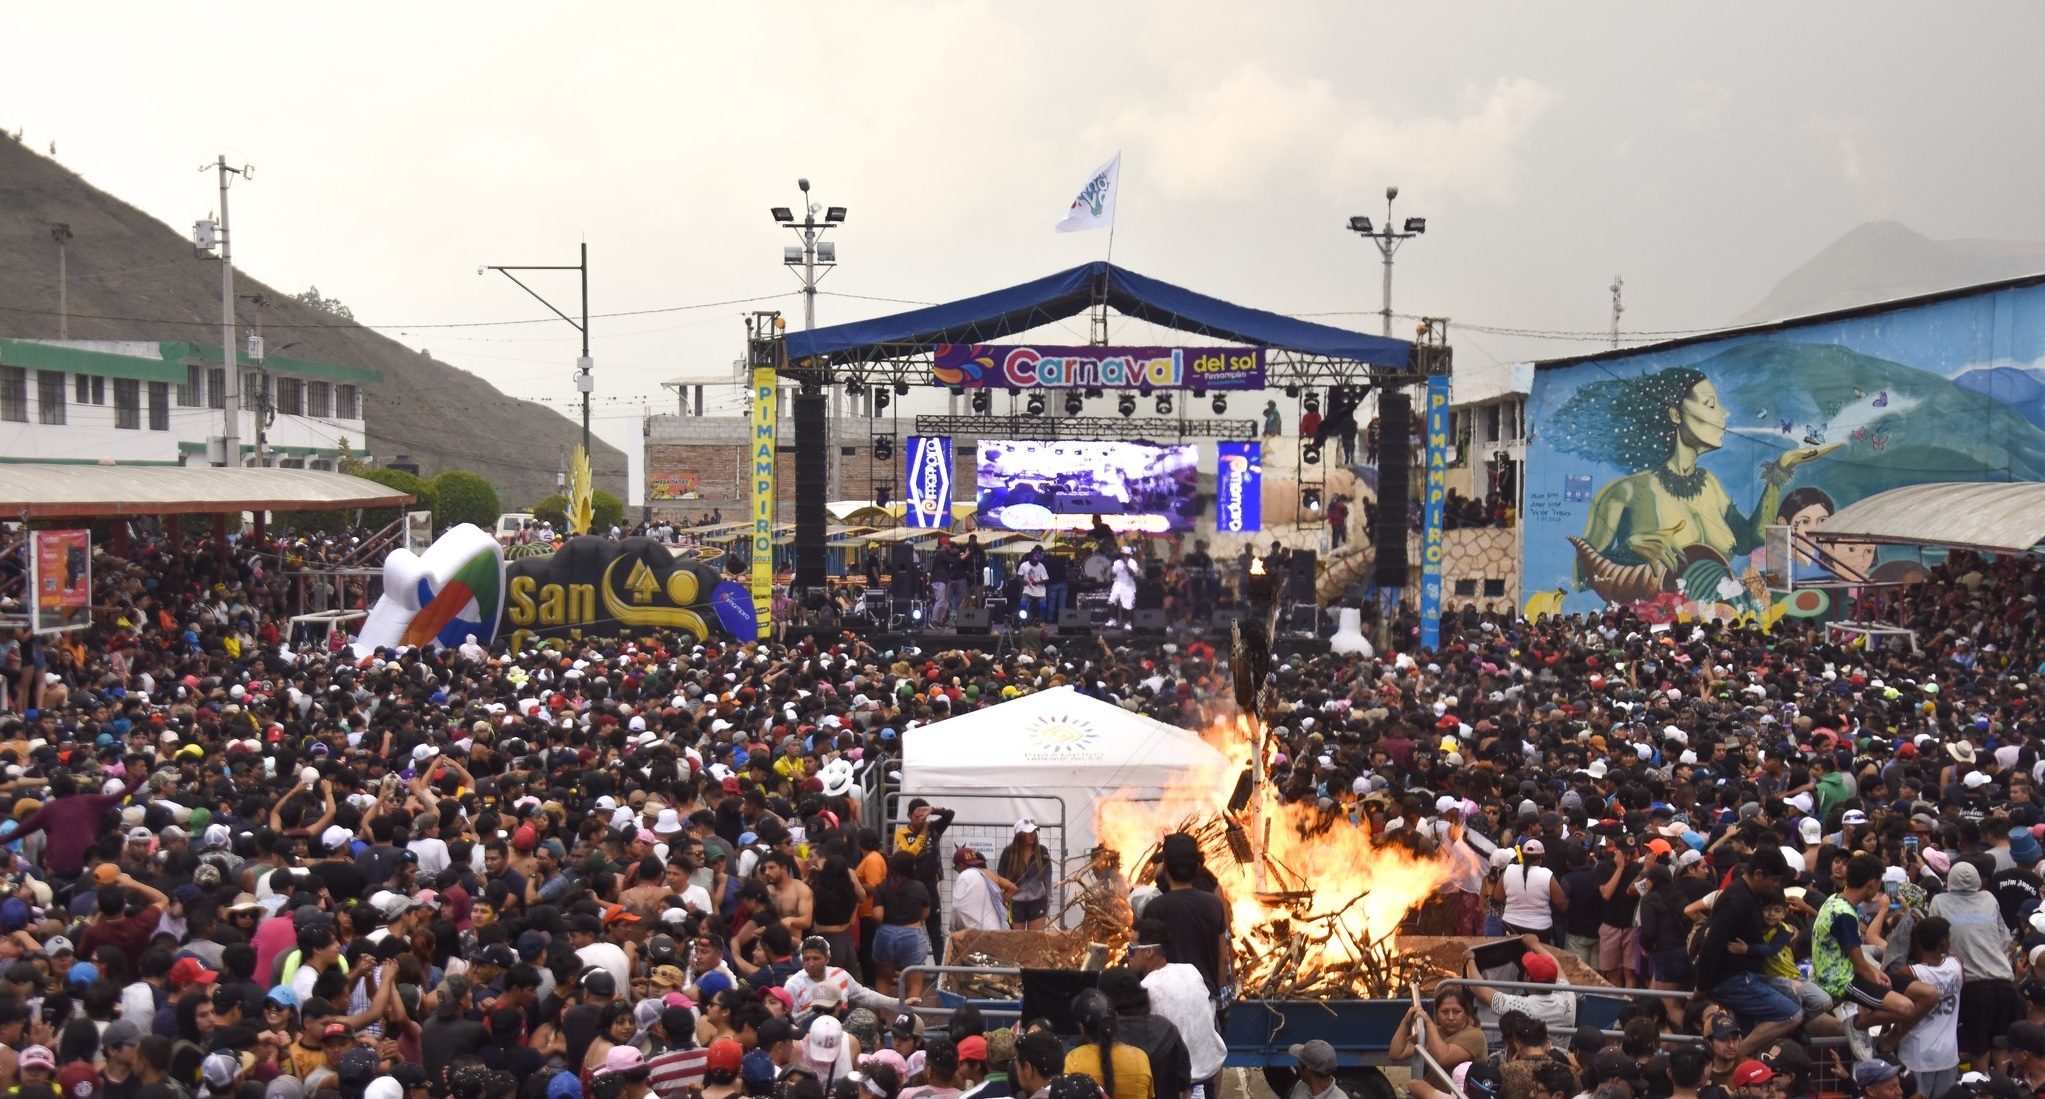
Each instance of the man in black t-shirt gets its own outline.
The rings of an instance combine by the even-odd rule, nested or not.
[[[1168,962],[1190,964],[1200,971],[1211,993],[1217,992],[1229,975],[1227,967],[1231,954],[1228,944],[1229,920],[1226,905],[1212,892],[1196,888],[1194,883],[1200,875],[1201,857],[1196,840],[1184,833],[1174,833],[1165,837],[1159,857],[1162,864],[1160,882],[1167,890],[1146,905],[1141,915],[1163,921],[1170,933],[1166,953]]]

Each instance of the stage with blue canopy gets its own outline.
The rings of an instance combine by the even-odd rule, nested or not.
[[[1397,370],[1410,369],[1414,347],[1409,341],[1364,334],[1231,303],[1102,262],[1093,262],[1025,283],[968,298],[881,317],[788,334],[785,339],[786,363],[796,371],[903,359],[927,354],[938,345],[987,343],[1084,313],[1102,304],[1123,315],[1198,336],[1319,359]]]

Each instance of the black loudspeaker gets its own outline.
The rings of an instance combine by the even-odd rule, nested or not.
[[[1225,632],[1229,631],[1234,624],[1244,619],[1244,612],[1240,607],[1218,608],[1212,613],[1210,626],[1213,630]]]
[[[960,608],[955,617],[956,633],[963,635],[971,634],[984,635],[989,633],[991,628],[992,614],[987,608]]]
[[[1371,538],[1375,556],[1374,582],[1381,588],[1404,588],[1409,577],[1408,541],[1411,468],[1411,444],[1412,406],[1410,394],[1403,387],[1383,390],[1379,397],[1378,498]]]
[[[1283,601],[1288,602],[1315,602],[1317,598],[1317,551],[1308,549],[1294,549],[1287,557],[1287,572],[1283,589]]]
[[[794,586],[798,588],[820,588],[827,583],[827,539],[828,441],[825,399],[822,392],[806,387],[793,398],[795,433],[795,557]]]
[[[1162,633],[1166,627],[1166,619],[1164,611],[1160,609],[1139,609],[1134,612],[1134,630],[1139,633]]]
[[[1060,630],[1090,630],[1094,624],[1092,612],[1084,608],[1068,606],[1059,611],[1056,624]]]

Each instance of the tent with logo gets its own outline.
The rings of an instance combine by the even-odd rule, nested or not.
[[[944,842],[947,874],[951,849],[960,844],[982,848],[992,860],[1009,840],[1014,822],[1027,817],[1041,825],[1040,837],[1055,860],[1062,853],[1069,863],[1060,878],[1077,871],[1096,841],[1094,811],[1100,798],[1163,803],[1173,820],[1222,808],[1207,791],[1230,788],[1235,778],[1227,757],[1197,734],[1083,694],[1071,687],[1060,687],[1024,696],[909,731],[903,736],[903,799],[921,797],[958,815]],[[1201,793],[1168,799],[1167,790],[1192,784]],[[1125,870],[1141,851],[1124,851]]]

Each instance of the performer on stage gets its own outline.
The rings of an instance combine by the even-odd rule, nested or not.
[[[1141,577],[1141,567],[1134,554],[1133,548],[1124,545],[1112,566],[1109,599],[1110,605],[1115,611],[1116,625],[1123,629],[1133,628],[1133,615],[1137,593],[1138,582]]]

